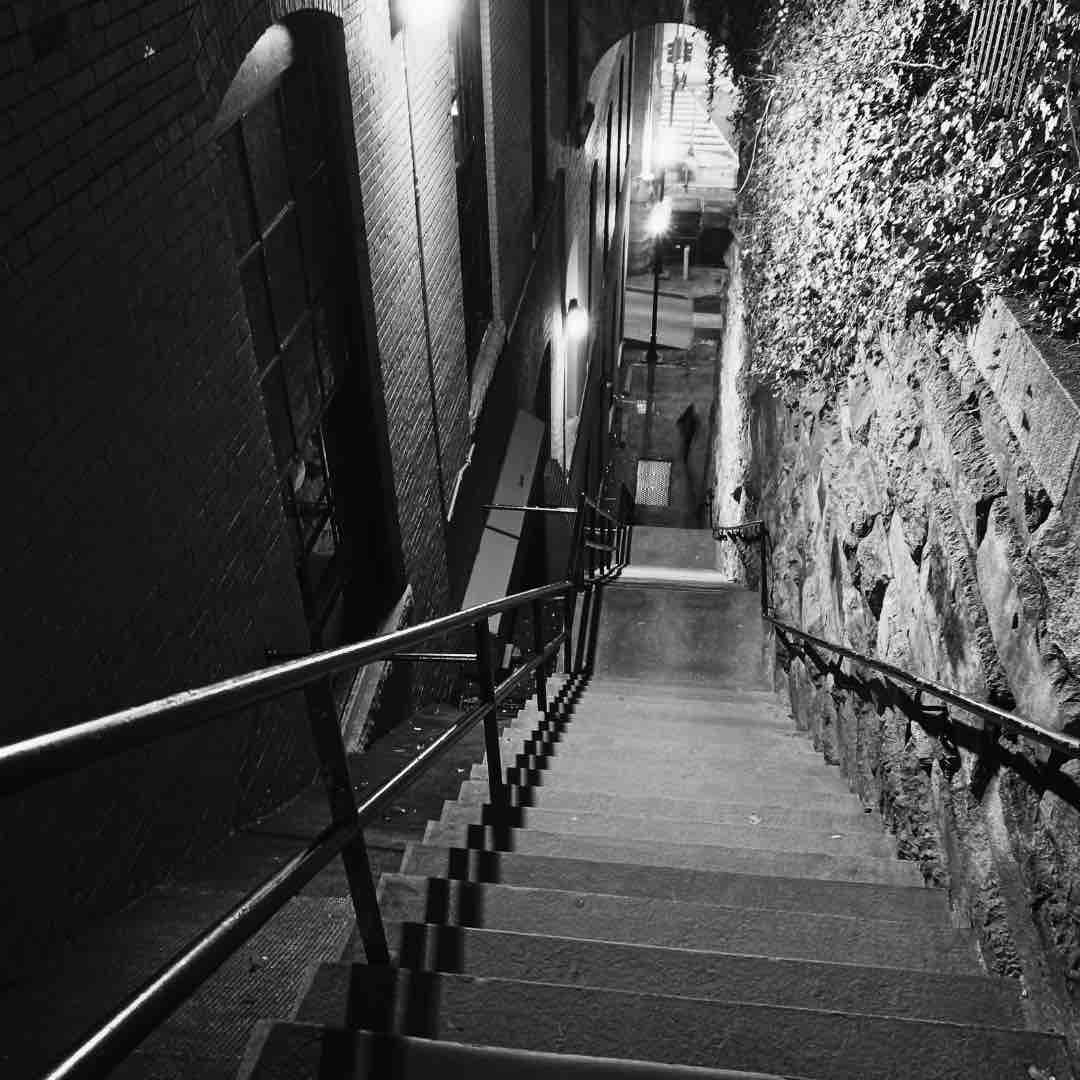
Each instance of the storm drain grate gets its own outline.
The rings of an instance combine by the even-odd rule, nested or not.
[[[671,461],[639,460],[637,466],[636,501],[637,505],[664,507],[668,505],[669,497]]]

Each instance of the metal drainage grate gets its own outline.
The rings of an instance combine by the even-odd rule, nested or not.
[[[671,461],[639,460],[637,466],[636,501],[637,505],[664,507],[668,506],[670,482]]]

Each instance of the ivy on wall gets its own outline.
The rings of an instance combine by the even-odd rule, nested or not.
[[[745,99],[739,229],[754,345],[754,375],[781,383],[831,383],[847,369],[858,341],[871,342],[882,328],[921,318],[943,329],[964,329],[977,318],[988,295],[1000,292],[1030,296],[1047,328],[1075,341],[1080,329],[1080,0],[1055,0],[1030,87],[1017,114],[1009,117],[962,69],[971,15],[971,0],[774,0],[745,8],[740,38],[730,26],[709,28],[714,41],[727,32],[733,70]]]

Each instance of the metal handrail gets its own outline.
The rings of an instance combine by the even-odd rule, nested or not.
[[[629,557],[631,525],[628,513],[616,520],[582,493],[577,510],[567,579],[521,592],[366,641],[297,658],[0,748],[0,797],[130,749],[200,726],[222,715],[301,689],[309,695],[313,735],[330,806],[332,825],[181,952],[49,1072],[45,1080],[70,1080],[100,1076],[121,1061],[333,858],[341,855],[366,955],[371,963],[389,963],[389,952],[362,830],[387,800],[429,767],[446,749],[483,721],[491,803],[505,802],[496,708],[523,679],[534,675],[539,708],[547,709],[546,677],[550,663],[563,648],[567,672],[574,671],[572,639],[578,595],[584,596],[578,646],[579,666],[593,591],[618,573]],[[482,698],[369,797],[357,806],[336,711],[319,704],[329,676],[374,662],[397,659],[475,663],[479,669]],[[533,612],[534,654],[500,683],[495,683],[488,619],[527,605]],[[476,635],[476,653],[408,652],[410,647],[470,626]],[[562,599],[562,628],[547,644],[543,640],[544,603]],[[584,537],[599,526],[612,541],[602,555],[586,549]]]
[[[757,532],[761,565],[761,617],[781,633],[797,637],[817,648],[830,652],[882,674],[891,681],[903,684],[979,718],[985,726],[1021,736],[1047,747],[1061,759],[1080,758],[1080,738],[1061,732],[1054,731],[1015,713],[981,701],[963,692],[885,661],[874,658],[839,643],[819,637],[780,619],[773,611],[768,579],[770,536],[764,521],[757,520],[729,526],[713,525],[713,534],[718,540],[752,526]],[[977,730],[981,729],[958,718],[958,722]]]
[[[873,658],[835,642],[828,641],[791,625],[770,614],[765,614],[764,618],[782,633],[794,635],[818,648],[830,651],[881,673],[891,680],[905,684],[979,717],[986,723],[1015,735],[1021,735],[1068,757],[1080,757],[1080,738],[1053,731],[1014,713],[983,702],[934,680],[914,674],[887,662]]]
[[[93,720],[36,736],[0,748],[0,797],[13,794],[36,783],[158,739],[196,727],[220,715],[254,705],[306,687],[320,679],[388,658],[393,654],[521,606],[563,594],[575,584],[570,581],[562,581],[491,601],[361,642],[323,651],[158,699]]]

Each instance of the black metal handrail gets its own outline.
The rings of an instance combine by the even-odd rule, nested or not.
[[[999,730],[1018,735],[1049,748],[1056,757],[1063,760],[1080,757],[1080,738],[1050,729],[1017,714],[982,701],[937,681],[915,674],[889,662],[874,658],[844,645],[814,635],[779,618],[773,611],[768,577],[770,542],[769,530],[763,521],[755,520],[731,525],[713,525],[713,535],[718,539],[741,536],[743,531],[758,541],[761,566],[760,584],[761,612],[763,619],[783,635],[796,637],[817,649],[827,651],[882,674],[892,682],[905,685],[979,718],[985,727],[992,732]]]
[[[410,783],[453,744],[483,721],[491,803],[504,803],[497,707],[526,677],[534,676],[539,708],[547,710],[546,674],[562,648],[567,672],[575,671],[572,648],[577,597],[583,597],[578,658],[594,590],[619,571],[629,557],[631,527],[625,490],[620,497],[620,517],[613,517],[582,493],[577,510],[566,580],[521,592],[365,641],[297,658],[0,748],[0,796],[9,795],[113,755],[206,724],[221,716],[301,689],[307,695],[313,736],[330,807],[332,825],[181,952],[47,1074],[47,1080],[99,1077],[116,1065],[337,855],[342,857],[364,950],[370,963],[389,963],[389,953],[362,829],[391,797]],[[479,671],[482,698],[360,805],[356,802],[343,739],[328,687],[329,677],[373,662],[391,660],[475,663]],[[495,681],[488,619],[530,605],[534,637],[533,655],[499,683]],[[409,648],[469,627],[476,636],[476,653],[412,652]],[[544,604],[562,599],[562,628],[550,641],[544,642]],[[586,547],[585,537],[599,533],[607,540],[602,550]]]

